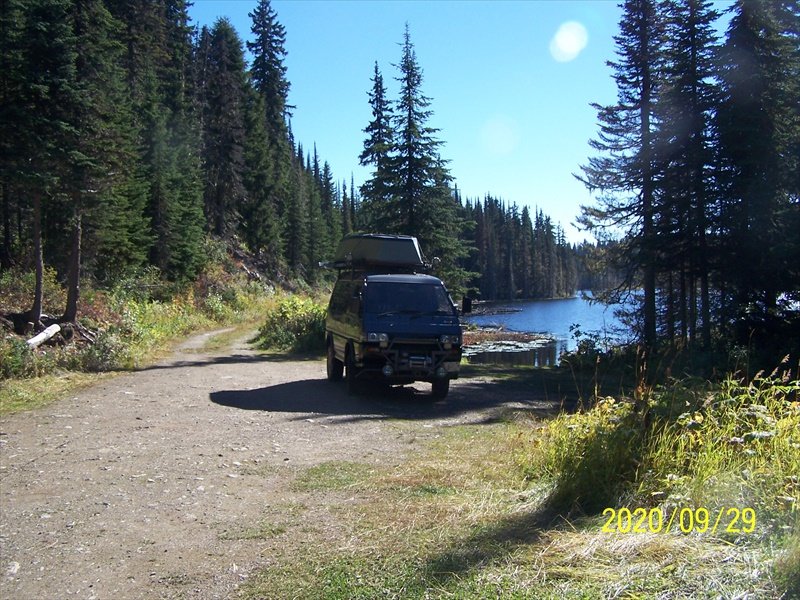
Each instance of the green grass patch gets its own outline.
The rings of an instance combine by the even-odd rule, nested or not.
[[[67,394],[96,383],[104,376],[82,373],[64,372],[59,374],[51,374],[33,379],[0,381],[0,416],[43,407],[48,405]]]
[[[373,467],[361,463],[342,461],[330,461],[312,467],[299,474],[293,485],[293,489],[297,491],[336,491],[361,487],[368,481],[373,473]]]
[[[219,538],[223,540],[265,540],[280,536],[288,531],[287,524],[275,523],[266,520],[260,522],[256,525],[251,527],[233,528],[220,533]]]

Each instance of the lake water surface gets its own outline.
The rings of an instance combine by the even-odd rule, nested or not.
[[[599,303],[592,303],[580,293],[575,298],[520,301],[504,303],[493,303],[486,306],[488,313],[466,316],[465,321],[484,327],[499,326],[510,331],[540,333],[550,338],[536,347],[515,351],[485,352],[467,353],[471,362],[485,363],[524,364],[537,366],[554,365],[562,352],[575,350],[578,343],[570,329],[573,325],[584,334],[598,334],[601,338],[611,341],[624,341],[625,337],[622,324],[614,314],[614,309]]]

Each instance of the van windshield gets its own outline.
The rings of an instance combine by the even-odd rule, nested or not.
[[[447,293],[441,285],[378,282],[369,284],[366,289],[365,300],[366,312],[379,315],[402,314],[433,314],[454,315],[454,309]]]

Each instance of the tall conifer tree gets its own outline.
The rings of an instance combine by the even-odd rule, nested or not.
[[[658,121],[657,146],[660,180],[658,184],[659,208],[655,226],[658,231],[659,271],[668,273],[671,279],[674,270],[681,284],[677,297],[679,310],[667,310],[665,317],[670,326],[676,319],[680,322],[683,341],[695,340],[698,317],[695,307],[699,305],[703,346],[709,347],[711,340],[710,308],[711,224],[716,221],[714,169],[714,143],[712,119],[718,98],[714,77],[715,36],[713,25],[718,16],[707,0],[670,1],[661,6],[666,19],[665,52],[662,88],[656,110]],[[699,303],[696,297],[699,282]]]
[[[656,207],[654,162],[655,158],[655,132],[654,113],[658,87],[657,72],[661,59],[659,51],[662,42],[661,23],[657,16],[655,0],[626,0],[623,4],[623,14],[620,24],[620,32],[615,38],[619,60],[609,63],[613,70],[618,93],[618,103],[608,106],[595,105],[600,123],[600,134],[590,145],[601,154],[589,159],[589,163],[582,167],[583,174],[580,178],[591,191],[599,191],[598,205],[582,207],[581,223],[591,231],[611,225],[626,229],[626,260],[636,261],[640,281],[628,281],[631,286],[641,285],[643,308],[642,339],[649,349],[656,344],[656,256],[655,215]]]
[[[245,160],[244,156],[247,82],[242,43],[228,18],[219,18],[210,33],[210,43],[206,76],[202,92],[204,100],[203,164],[206,178],[206,186],[204,195],[206,215],[209,230],[216,235],[222,237],[234,230],[239,218],[238,212],[245,193],[244,180]]]
[[[798,186],[800,135],[800,47],[798,43],[800,15],[797,1],[769,2],[762,0],[740,0],[735,5],[720,60],[723,99],[718,111],[722,165],[722,197],[721,218],[726,236],[723,248],[729,258],[723,266],[723,276],[734,292],[726,304],[734,309],[725,317],[738,323],[737,338],[742,342],[749,341],[751,332],[774,318],[779,295],[784,292],[797,294],[800,285],[797,265],[798,251],[797,232],[800,190]]]
[[[390,230],[399,220],[399,208],[397,199],[392,196],[390,162],[394,135],[392,128],[392,107],[387,97],[383,78],[376,61],[372,80],[373,86],[369,94],[369,101],[372,111],[372,120],[364,131],[367,135],[359,161],[362,166],[373,166],[373,176],[362,185],[362,194],[364,202],[365,217],[377,231]]]

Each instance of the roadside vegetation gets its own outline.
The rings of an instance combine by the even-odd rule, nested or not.
[[[647,389],[641,397],[598,399],[582,409],[542,421],[523,410],[508,412],[503,419],[478,424],[443,427],[432,442],[399,466],[382,468],[364,464],[332,461],[298,473],[294,491],[330,497],[326,512],[336,515],[337,530],[295,514],[287,528],[297,528],[299,536],[268,538],[272,560],[269,567],[249,579],[241,592],[243,598],[282,597],[285,593],[297,598],[654,598],[798,598],[800,575],[798,500],[800,496],[800,383],[787,364],[784,369],[746,381],[728,378],[717,384],[689,379]],[[502,386],[533,381],[535,369],[502,369]],[[493,367],[469,367],[492,378],[499,373]],[[409,425],[398,421],[391,425],[401,431]]]
[[[32,349],[25,344],[28,336],[14,334],[9,322],[0,328],[0,414],[42,406],[72,389],[92,383],[102,373],[137,369],[156,360],[178,340],[190,333],[222,327],[234,327],[230,335],[245,336],[260,326],[259,347],[311,352],[324,316],[324,307],[301,290],[294,293],[248,277],[239,264],[219,248],[214,258],[193,284],[180,286],[166,281],[154,270],[145,270],[121,279],[109,289],[99,289],[86,281],[82,286],[79,322],[62,326],[62,332],[40,348]],[[32,273],[9,270],[0,274],[0,306],[7,315],[26,311],[35,281]],[[56,311],[63,305],[66,291],[57,281],[55,271],[46,270],[44,280],[43,308]]]

